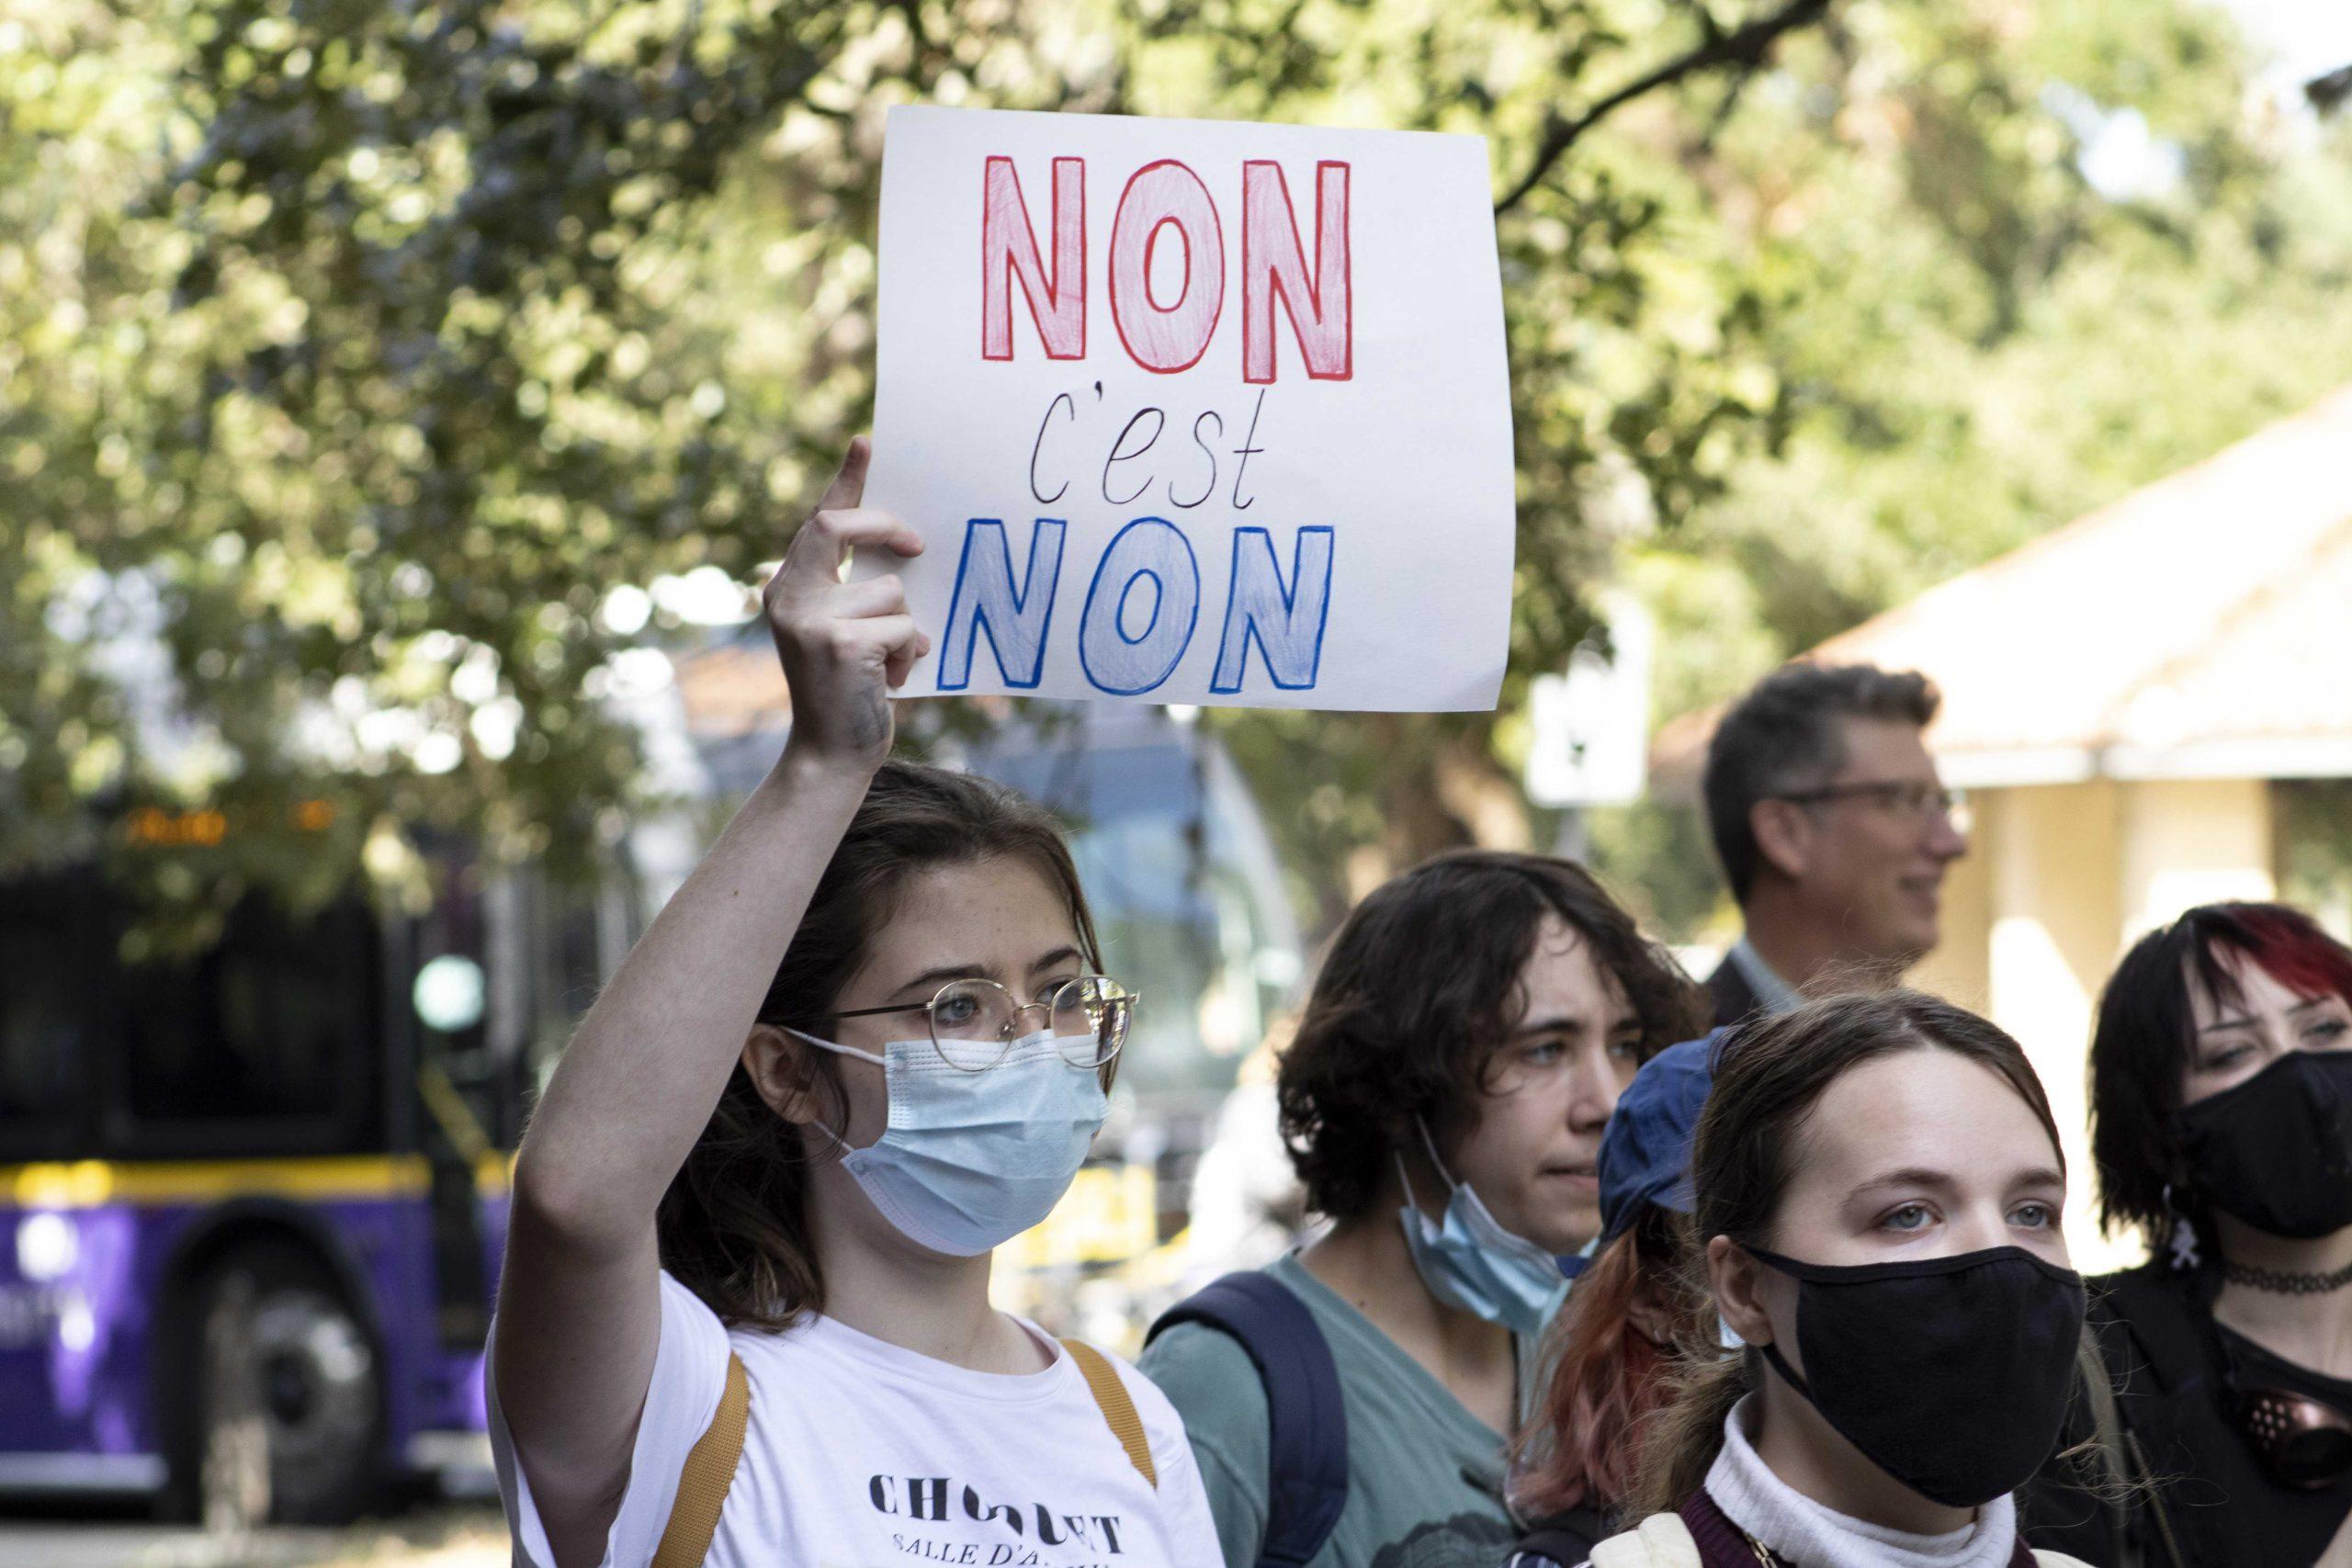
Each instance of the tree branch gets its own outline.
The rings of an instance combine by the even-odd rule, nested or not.
[[[1754,68],[1763,63],[1775,42],[1785,33],[1818,21],[1827,11],[1833,0],[1790,0],[1780,9],[1729,32],[1714,33],[1695,48],[1609,94],[1573,118],[1562,118],[1555,112],[1548,117],[1544,136],[1529,171],[1495,204],[1498,215],[1510,210],[1541,184],[1562,155],[1582,135],[1623,105],[1692,74],[1719,66],[1736,64]]]

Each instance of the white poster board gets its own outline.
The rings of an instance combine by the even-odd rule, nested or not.
[[[933,647],[906,693],[1007,694],[1227,705],[1432,711],[1491,708],[1506,658],[1513,553],[1514,478],[1505,345],[1486,143],[1479,137],[918,107],[890,112],[882,197],[875,456],[865,504],[892,511],[925,536],[927,554],[897,569]]]

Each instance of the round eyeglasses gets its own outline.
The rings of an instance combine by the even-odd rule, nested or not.
[[[851,1010],[827,1015],[835,1019],[924,1011],[933,1045],[950,1066],[967,1072],[986,1071],[1001,1062],[1033,1014],[1051,1035],[1057,1053],[1074,1066],[1093,1068],[1108,1065],[1121,1051],[1137,998],[1116,981],[1102,976],[1083,976],[1059,985],[1045,999],[1023,1003],[1002,984],[981,978],[956,979],[943,986],[928,1002]]]

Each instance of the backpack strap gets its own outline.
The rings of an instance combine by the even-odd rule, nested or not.
[[[1226,1275],[1168,1311],[1149,1330],[1152,1338],[1177,1324],[1194,1323],[1221,1332],[1239,1344],[1256,1369],[1266,1392],[1269,1412],[1268,1508],[1258,1568],[1303,1568],[1329,1539],[1347,1501],[1349,1490],[1346,1416],[1335,1361],[1327,1341],[1304,1302],[1277,1280],[1260,1270]]]
[[[1706,1560],[1689,1525],[1677,1514],[1662,1513],[1645,1517],[1634,1529],[1595,1544],[1589,1562],[1591,1568],[1702,1568]]]
[[[744,1445],[750,1400],[748,1376],[740,1358],[730,1351],[724,1391],[711,1423],[693,1447],[684,1463],[673,1508],[651,1562],[651,1568],[697,1568],[705,1562]]]
[[[1585,1532],[1553,1523],[1535,1527],[1521,1538],[1506,1568],[1578,1568],[1589,1559],[1594,1540]]]
[[[1059,1341],[1080,1371],[1099,1408],[1131,1463],[1151,1487],[1157,1488],[1156,1468],[1138,1412],[1117,1371],[1097,1348],[1074,1337]]]

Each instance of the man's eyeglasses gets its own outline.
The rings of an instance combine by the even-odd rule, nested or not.
[[[1778,795],[1776,798],[1801,805],[1822,805],[1847,799],[1861,799],[1890,812],[1897,811],[1923,818],[1932,814],[1954,817],[1962,807],[1962,798],[1957,791],[1932,781],[1911,780],[1854,782]]]
[[[1032,1016],[1054,1037],[1058,1053],[1075,1067],[1100,1067],[1111,1062],[1122,1049],[1136,998],[1117,982],[1102,976],[1083,976],[1057,986],[1045,999],[1021,1003],[1008,987],[988,979],[967,978],[947,982],[927,1002],[850,1010],[825,1016],[835,1019],[922,1011],[926,1015],[930,1039],[943,1060],[961,1071],[981,1072],[998,1066]]]

